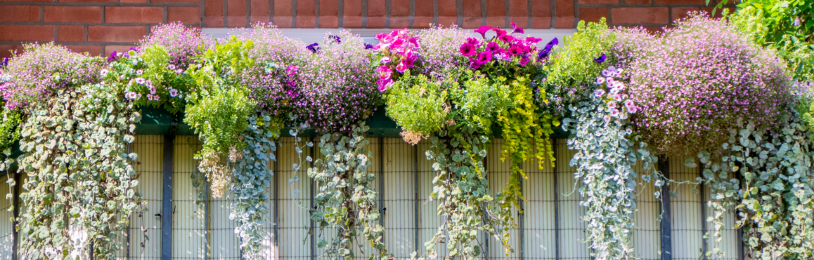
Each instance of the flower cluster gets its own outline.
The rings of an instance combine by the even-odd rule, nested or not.
[[[249,57],[255,60],[255,65],[241,75],[242,84],[251,89],[250,99],[257,101],[262,110],[268,111],[273,115],[287,115],[296,101],[300,92],[299,87],[301,83],[298,71],[303,58],[310,55],[302,42],[285,37],[275,26],[267,23],[257,23],[252,31],[242,31],[241,40],[254,42],[254,47],[249,52]]]
[[[185,71],[170,62],[170,57],[164,47],[159,45],[154,45],[143,49],[141,53],[137,53],[133,50],[123,54],[117,54],[119,62],[111,63],[99,72],[99,76],[103,78],[107,84],[113,85],[115,89],[122,92],[125,98],[131,100],[141,106],[163,107],[173,113],[181,110],[185,105],[184,98],[189,90],[189,76]]]
[[[595,84],[604,87],[595,90],[594,95],[602,100],[606,102],[608,112],[604,119],[606,123],[613,119],[628,120],[628,114],[635,114],[638,110],[638,108],[626,92],[626,86],[620,79],[624,73],[624,69],[619,69],[613,66],[611,66],[606,69],[602,70],[601,75],[596,80]]]
[[[380,41],[372,49],[382,52],[379,61],[380,65],[376,71],[379,77],[377,83],[379,92],[385,92],[390,85],[399,78],[394,78],[393,71],[394,70],[401,74],[410,68],[414,67],[415,63],[418,59],[418,48],[420,48],[420,40],[406,29],[395,30],[390,33],[384,34],[379,34],[375,37]]]
[[[319,52],[307,54],[303,59],[303,63],[297,68],[297,77],[301,80],[300,92],[292,111],[298,123],[304,123],[320,131],[328,132],[343,131],[349,131],[351,126],[364,120],[372,114],[379,101],[380,95],[376,87],[375,67],[370,66],[371,58],[371,50],[365,49],[361,38],[346,31],[342,31],[337,36],[341,38],[341,42],[337,42],[334,38],[326,37]]]
[[[144,49],[150,46],[157,45],[164,47],[170,55],[169,63],[182,70],[186,69],[192,61],[195,56],[201,54],[205,48],[211,48],[214,43],[213,39],[202,36],[200,29],[185,26],[179,22],[164,24],[155,26],[151,28],[151,33],[140,42],[139,46]]]
[[[477,70],[493,61],[505,64],[510,63],[517,63],[521,68],[533,60],[537,51],[536,45],[542,39],[529,36],[524,39],[512,35],[517,33],[521,34],[525,31],[512,22],[513,31],[509,32],[496,27],[482,26],[474,31],[482,36],[483,41],[475,38],[468,38],[459,48],[460,54],[469,58],[469,68]],[[547,52],[538,52],[539,59],[551,52],[549,47]],[[487,39],[486,34],[490,31],[494,31],[496,35]]]
[[[95,83],[99,81],[99,73],[103,59],[74,53],[65,47],[48,43],[46,44],[25,44],[23,53],[15,56],[5,67],[4,72],[8,81],[0,86],[0,93],[2,93],[6,108],[17,110],[21,109],[27,105],[44,99],[53,94],[58,90],[74,87],[89,83]]]
[[[614,49],[620,60],[620,66],[628,71],[630,97],[641,109],[641,115],[632,118],[632,123],[640,129],[646,130],[647,142],[656,145],[658,150],[669,155],[681,155],[694,154],[705,147],[718,147],[729,138],[728,132],[737,128],[735,124],[738,119],[756,123],[758,128],[780,127],[782,117],[789,115],[793,99],[789,92],[789,78],[784,69],[785,65],[774,56],[773,52],[762,49],[747,41],[728,21],[709,18],[706,14],[692,13],[688,19],[678,20],[676,28],[667,30],[663,37],[652,36],[641,29],[624,29],[619,32],[619,44]]]

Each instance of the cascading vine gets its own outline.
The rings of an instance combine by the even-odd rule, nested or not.
[[[263,229],[268,213],[266,206],[269,199],[267,189],[270,185],[271,177],[274,173],[268,167],[269,162],[276,159],[271,152],[276,150],[275,139],[279,137],[279,130],[273,127],[275,118],[263,112],[259,115],[253,115],[247,118],[248,126],[241,136],[246,145],[243,149],[232,154],[236,158],[231,169],[232,173],[228,196],[230,199],[229,207],[231,211],[230,218],[235,221],[237,225],[235,232],[240,239],[240,247],[243,251],[243,259],[258,259],[262,257],[261,252],[263,248],[262,242],[267,236]]]
[[[790,123],[776,132],[759,129],[751,123],[745,125],[741,120],[738,124],[742,128],[737,131],[730,131],[728,140],[715,153],[699,152],[698,157],[704,168],[702,181],[709,185],[711,191],[709,204],[713,211],[711,221],[713,225],[711,232],[716,241],[721,241],[725,212],[737,209],[739,217],[734,226],[743,228],[745,242],[749,249],[748,254],[754,259],[806,259],[811,258],[814,251],[814,243],[811,239],[814,235],[814,212],[812,208],[814,204],[814,172],[811,167],[814,156],[806,127],[796,119],[789,119]],[[707,255],[711,256],[722,256],[722,249],[716,245]]]
[[[569,165],[578,167],[574,177],[580,179],[584,185],[579,188],[579,194],[585,198],[580,205],[586,207],[584,221],[588,222],[586,233],[595,257],[600,260],[634,258],[632,243],[632,230],[635,223],[633,216],[635,210],[635,194],[637,183],[637,175],[631,167],[640,162],[645,170],[641,177],[648,184],[651,178],[656,177],[654,184],[659,187],[665,183],[656,170],[657,157],[649,152],[646,142],[640,142],[640,137],[634,134],[633,129],[628,120],[628,114],[634,113],[637,109],[631,101],[622,106],[624,85],[613,78],[623,73],[612,67],[603,71],[604,77],[599,77],[596,83],[608,87],[608,92],[601,86],[589,101],[581,102],[570,108],[575,118],[564,120],[564,126],[571,130],[570,123],[574,122],[573,137],[568,139],[568,148],[577,151]]]
[[[141,119],[139,113],[135,112],[133,103],[124,100],[122,92],[105,85],[87,85],[77,90],[58,91],[56,97],[34,107],[31,114],[22,126],[21,150],[26,153],[19,161],[21,170],[30,176],[22,187],[29,192],[20,195],[27,209],[22,213],[20,229],[25,237],[21,243],[21,251],[24,258],[73,258],[86,256],[89,245],[93,245],[93,253],[100,257],[113,258],[113,253],[119,248],[118,237],[127,226],[130,214],[139,204],[138,194],[132,189],[138,185],[138,177],[131,165],[137,154],[126,154],[126,145],[134,141],[135,122]]]
[[[357,255],[353,250],[359,236],[366,239],[371,248],[378,251],[376,259],[388,259],[388,253],[382,240],[384,229],[378,222],[381,216],[375,203],[378,195],[374,188],[375,175],[367,172],[371,162],[372,152],[367,148],[370,144],[363,134],[370,128],[363,123],[357,126],[353,126],[349,136],[336,133],[323,135],[319,140],[318,146],[322,158],[314,160],[314,167],[308,169],[308,176],[314,180],[314,184],[318,189],[314,196],[314,210],[310,218],[316,222],[320,229],[318,247],[325,248],[325,255],[332,259],[352,259]],[[335,237],[329,237],[330,241],[325,240],[324,228],[329,226],[335,227],[336,231]]]

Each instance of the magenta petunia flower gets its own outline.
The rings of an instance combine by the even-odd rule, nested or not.
[[[521,61],[519,61],[521,66],[524,66],[529,62],[529,58],[525,57],[524,57],[519,60]]]
[[[517,23],[511,22],[512,27],[513,29],[512,34],[517,33],[523,34],[524,32],[523,28],[518,27],[516,24]]]
[[[296,75],[298,71],[298,66],[296,65],[289,65],[286,70],[286,74],[290,77],[292,77]]]
[[[493,53],[502,53],[504,50],[500,47],[498,43],[494,42],[489,42],[486,47],[486,50]]]
[[[472,45],[478,47],[482,44],[481,41],[475,38],[468,38],[466,42],[467,43]]]
[[[499,39],[500,40],[507,43],[512,43],[510,42],[514,41],[514,37],[508,34],[505,34],[498,37]]]
[[[381,92],[385,92],[392,83],[392,80],[388,79],[385,80],[381,79],[377,81],[378,86],[378,90]]]
[[[113,51],[107,60],[109,62],[111,62],[117,60],[117,52],[115,51]]]
[[[392,74],[392,70],[388,67],[384,65],[383,65],[378,68],[377,69],[377,73],[379,74],[379,78],[382,80],[388,80],[390,79]]]
[[[516,56],[521,54],[522,52],[523,54],[523,48],[520,47],[516,45],[514,46],[513,46],[508,49],[508,53],[513,56]]]
[[[461,45],[460,49],[460,53],[465,56],[471,56],[477,54],[475,46],[472,45],[468,43],[465,43]]]
[[[471,58],[470,59],[470,69],[476,70],[480,68],[482,64],[478,62],[478,61]]]
[[[542,41],[542,39],[530,36],[525,39],[526,43],[532,46],[533,46]]]
[[[485,38],[485,35],[490,29],[491,31],[492,27],[484,25],[474,31],[474,32],[478,33],[482,35],[482,38]]]
[[[490,52],[486,51],[478,53],[477,60],[477,62],[482,64],[491,61],[492,57],[492,55]]]
[[[504,30],[499,29],[501,28],[495,27],[491,29],[494,31],[495,31],[498,37],[502,36],[507,34],[508,33]]]
[[[395,69],[400,73],[404,73],[405,72],[407,68],[407,67],[403,60],[402,62],[397,65]]]

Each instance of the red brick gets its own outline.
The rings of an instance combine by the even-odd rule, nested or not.
[[[319,10],[319,21],[318,28],[338,28],[338,5],[337,0],[321,0]]]
[[[105,8],[105,23],[159,23],[163,22],[163,8],[159,7],[129,7],[109,6]]]
[[[55,25],[0,25],[0,41],[33,41],[44,42],[53,41],[55,36]]]
[[[384,28],[386,20],[385,16],[386,14],[385,4],[385,0],[368,0],[368,13],[367,28]]]
[[[620,0],[580,0],[577,2],[581,5],[586,4],[616,4],[620,3]],[[627,0],[626,0],[626,4],[627,2]]]
[[[200,17],[200,7],[168,7],[168,22],[174,22],[179,21],[183,23],[194,23],[198,24],[201,22]]]
[[[697,7],[672,7],[671,9],[672,17],[673,21],[675,21],[688,16],[688,12],[693,11],[697,11],[700,9]]]
[[[9,5],[11,6],[3,6],[2,16],[0,16],[0,22],[13,22],[17,21],[24,22],[30,22],[39,21],[40,13],[40,8],[37,6]]]
[[[345,0],[343,8],[344,8],[343,13],[343,23],[342,27],[347,28],[362,28],[363,19],[362,0]]]
[[[657,4],[695,4],[704,5],[706,4],[706,0],[655,0],[656,5]],[[712,4],[712,0],[710,4],[711,6]]]
[[[116,2],[116,0],[59,0],[59,2]],[[50,2],[56,2],[54,1],[47,1]]]
[[[146,33],[146,27],[142,26],[89,26],[88,31],[88,42],[132,42],[134,43],[140,40]]]
[[[53,0],[27,0],[24,2],[56,2]],[[22,1],[16,0],[0,0],[0,2],[20,2]],[[9,45],[0,45],[1,46],[11,46]]]
[[[316,5],[315,0],[298,0],[296,8],[296,28],[315,28],[316,24]]]
[[[44,22],[61,22],[84,23],[101,23],[101,7],[95,6],[46,6],[44,9]]]
[[[531,28],[538,29],[551,29],[551,17],[550,0],[543,0],[541,1],[533,1],[531,6],[532,12],[532,23]]]
[[[101,47],[103,46],[89,45],[65,45],[68,49],[74,52],[81,53],[85,53],[86,51],[89,55],[93,56],[97,56],[101,55]]]
[[[293,23],[292,0],[274,0],[274,12],[272,15],[272,22],[280,28],[292,28]]]
[[[114,51],[116,51],[118,53],[123,53],[127,52],[130,48],[135,47],[132,45],[107,45],[109,46],[105,46],[105,57],[110,56],[110,54]]]
[[[60,25],[58,28],[58,41],[63,42],[83,42],[85,38],[85,26],[80,26]]]
[[[223,27],[224,17],[222,16],[205,16],[204,23],[205,27],[216,28]]]
[[[247,27],[246,21],[247,23],[246,17],[247,13],[246,12],[246,0],[227,0],[227,27],[235,28],[238,27]]]
[[[506,14],[505,2],[502,0],[487,0],[486,3],[486,24],[495,27],[506,28],[510,26],[505,20]]]
[[[11,57],[12,55],[12,51],[16,51],[17,54],[20,54],[23,50],[23,46],[21,45],[0,45],[0,58],[4,58]]]
[[[614,26],[615,25],[650,24],[666,24],[669,22],[668,11],[668,7],[626,7],[622,8],[611,8],[611,15]]]
[[[580,8],[579,11],[580,20],[582,20],[588,22],[599,22],[602,17],[603,17],[607,18],[608,14],[608,9],[606,8]]]
[[[462,28],[476,28],[482,25],[481,6],[481,0],[463,0],[463,21]]]
[[[638,5],[651,4],[652,2],[652,0],[625,0],[625,4],[632,5]]]
[[[438,24],[445,26],[449,26],[453,24],[457,24],[457,5],[456,0],[438,0]]]
[[[575,15],[574,4],[573,0],[555,0],[556,2],[555,9],[556,7],[556,21],[555,28],[574,28]]]
[[[270,15],[269,2],[268,0],[251,0],[250,21],[252,27],[257,22],[269,22]]]
[[[434,14],[433,4],[422,4],[416,1],[414,14],[415,14],[413,23],[412,28],[429,28],[433,22]],[[439,7],[440,9],[440,2]]]
[[[398,29],[410,27],[410,1],[402,0],[398,0],[394,1],[391,1],[391,12],[390,23],[389,27],[391,28]]]
[[[151,3],[200,3],[200,0],[150,0]]]
[[[528,28],[532,25],[528,23],[528,11],[529,7],[528,5],[528,1],[522,0],[509,0],[510,18],[510,22],[514,22],[520,27],[524,28]]]

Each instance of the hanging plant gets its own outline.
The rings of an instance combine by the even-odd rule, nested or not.
[[[353,251],[357,236],[361,235],[368,240],[369,245],[378,252],[375,259],[388,259],[388,254],[382,238],[384,227],[379,224],[380,214],[375,204],[378,195],[373,188],[375,177],[372,173],[368,173],[368,169],[371,165],[372,152],[366,148],[371,144],[364,138],[364,134],[369,128],[362,123],[352,128],[351,136],[342,136],[338,134],[326,134],[321,137],[318,144],[319,150],[323,157],[314,161],[314,167],[308,169],[308,176],[312,178],[318,189],[314,196],[314,211],[311,218],[323,229],[328,226],[336,228],[336,235],[328,241],[321,237],[318,243],[318,247],[326,249],[325,254],[332,259],[353,259],[357,253]]]
[[[791,119],[790,123],[777,132],[758,128],[755,124],[738,121],[739,131],[731,130],[727,141],[713,153],[701,152],[697,155],[704,167],[703,176],[699,181],[704,181],[711,189],[711,200],[709,204],[713,211],[711,221],[713,225],[712,234],[718,242],[722,239],[723,217],[726,211],[736,209],[740,218],[736,222],[736,228],[743,228],[744,232],[743,240],[748,247],[748,254],[754,259],[807,259],[812,257],[814,246],[810,238],[814,235],[814,229],[810,228],[814,221],[813,200],[814,172],[811,168],[813,154],[806,127],[796,119]],[[708,253],[709,256],[722,256],[723,252],[717,246]]]
[[[133,142],[134,123],[140,119],[140,115],[134,111],[134,103],[125,101],[122,89],[105,84],[90,84],[74,89],[75,84],[88,84],[75,78],[68,85],[51,84],[44,86],[35,86],[18,83],[18,86],[42,88],[45,95],[36,97],[47,101],[25,104],[29,113],[22,126],[20,148],[25,154],[19,159],[20,170],[27,173],[28,178],[22,187],[29,192],[20,195],[26,207],[21,217],[19,229],[23,234],[20,247],[23,258],[74,258],[86,255],[88,246],[93,245],[94,254],[100,257],[113,258],[113,254],[120,246],[117,238],[127,226],[130,214],[139,202],[138,195],[133,189],[138,183],[136,173],[130,165],[137,155],[126,153],[126,145]],[[39,51],[50,49],[53,45],[43,45],[43,50],[31,45],[26,55],[38,55],[57,56],[49,61],[61,61],[60,56],[74,56],[66,49],[56,49],[47,54]],[[78,61],[80,69],[98,66],[99,58],[86,58]],[[98,76],[81,75],[86,79]]]

